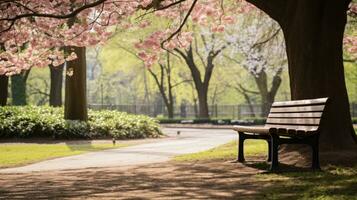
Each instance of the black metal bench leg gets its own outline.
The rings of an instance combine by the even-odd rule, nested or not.
[[[238,147],[238,162],[243,162],[245,161],[244,154],[244,146],[245,134],[242,132],[237,133],[239,134]]]
[[[272,161],[271,164],[270,171],[275,172],[273,171],[278,171],[279,164],[278,157],[279,138],[279,136],[275,134],[271,134],[271,157]]]
[[[319,160],[319,137],[317,133],[316,136],[314,136],[312,144],[311,143],[312,149],[312,169],[315,170],[321,170]]]
[[[268,146],[268,155],[267,162],[271,162],[271,155],[272,157],[271,152],[272,154],[271,147],[272,149],[271,145],[271,141],[269,140],[267,140]]]

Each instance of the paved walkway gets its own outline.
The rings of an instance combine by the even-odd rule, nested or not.
[[[89,153],[73,156],[49,160],[21,167],[4,169],[0,170],[0,173],[23,173],[37,171],[68,170],[73,169],[80,169],[96,167],[109,167],[135,165],[163,162],[170,160],[174,156],[178,155],[203,151],[228,142],[237,138],[236,134],[233,130],[201,129],[190,129],[164,128],[163,132],[171,137],[158,140],[152,143],[138,145],[122,148]],[[180,131],[180,135],[177,135],[177,131]]]

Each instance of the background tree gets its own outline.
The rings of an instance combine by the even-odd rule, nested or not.
[[[7,105],[8,91],[8,85],[9,81],[7,76],[3,75],[0,75],[0,106],[5,106]]]
[[[174,119],[174,111],[175,113],[174,106],[174,101],[173,90],[176,85],[173,85],[172,80],[172,68],[170,60],[170,55],[168,51],[166,59],[166,63],[164,63],[165,61],[157,63],[160,67],[159,73],[157,75],[152,69],[148,68],[148,70],[152,77],[153,77],[158,88],[165,105],[168,113],[168,117],[172,119],[173,117]]]
[[[22,105],[27,105],[27,100],[26,85],[28,77],[30,73],[30,70],[26,70],[28,71],[23,71],[22,73],[15,75],[11,76],[11,87],[12,101],[12,105],[17,105],[15,106]]]
[[[87,108],[86,83],[86,66],[85,47],[68,47],[67,51],[70,53],[74,52],[77,56],[77,59],[72,60],[67,62],[66,71],[65,94],[65,113],[64,119],[87,121],[88,117]]]
[[[183,49],[176,48],[174,49],[183,59],[189,69],[191,73],[192,78],[197,94],[199,110],[198,118],[209,118],[208,95],[209,86],[213,71],[215,66],[214,62],[218,55],[220,55],[225,48],[227,44],[216,44],[215,39],[214,32],[209,35],[210,39],[207,39],[205,35],[201,34],[200,37],[204,46],[204,53],[205,54],[201,55],[198,48],[197,40],[189,46],[187,50]],[[196,58],[194,55],[195,53],[201,62],[200,64],[203,66],[200,71],[199,63],[197,63]],[[192,46],[195,45],[195,47]]]
[[[261,116],[265,118],[268,114],[271,106],[274,101],[282,81],[281,77],[283,70],[287,65],[287,61],[283,36],[279,25],[264,14],[260,12],[253,12],[253,11],[238,19],[239,23],[235,24],[226,31],[227,36],[232,42],[229,55],[225,57],[242,67],[251,75],[255,82],[258,92],[251,92],[244,87],[242,83],[237,84],[234,88],[245,95],[245,99],[249,102],[247,94],[260,94],[261,112]],[[254,20],[258,18],[262,20]]]
[[[60,65],[55,67],[52,65],[49,66],[50,72],[50,81],[51,81],[49,97],[49,105],[54,107],[58,107],[62,106],[62,94],[63,78],[64,64],[62,64]]]
[[[31,77],[27,78],[30,80],[27,83],[27,98],[29,102],[31,101],[36,105],[40,106],[48,104],[50,95],[49,90],[50,92],[50,84],[48,78],[49,77],[38,76],[40,75],[36,75],[30,78]]]

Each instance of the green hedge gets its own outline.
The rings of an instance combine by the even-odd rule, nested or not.
[[[163,118],[158,118],[158,120],[160,123],[161,124],[187,124],[205,124],[224,125],[264,125],[266,120],[267,119],[261,118],[246,118],[241,120],[225,119],[185,119],[177,118],[173,119]]]
[[[140,115],[132,115],[125,113],[114,111],[95,111],[89,110],[89,118],[88,122],[68,120],[63,120],[63,108],[42,107],[30,106],[26,106],[24,107],[0,107],[0,138],[26,138],[41,137],[59,139],[65,139],[84,138],[88,139],[103,138],[129,139],[140,138],[157,137],[162,134],[157,121],[146,116]]]

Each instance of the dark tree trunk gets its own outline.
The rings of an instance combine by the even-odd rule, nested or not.
[[[87,110],[86,83],[86,53],[84,47],[67,47],[69,53],[74,52],[76,53],[78,58],[74,60],[67,62],[66,74],[65,93],[65,119],[72,120],[76,120],[87,121],[88,117]]]
[[[209,114],[208,97],[207,99],[208,91],[208,85],[203,85],[201,86],[196,86],[196,88],[198,95],[198,101],[199,113],[198,117],[204,119],[208,119],[210,117]]]
[[[172,87],[170,83],[169,82],[169,87],[168,85],[169,91],[169,103],[170,101],[169,105],[167,105],[168,112],[168,116],[170,119],[174,118],[174,100],[172,92]]]
[[[292,14],[287,17],[286,22],[282,24],[283,31],[286,39],[287,52],[289,64],[290,83],[292,99],[304,99],[322,97],[329,97],[330,101],[327,107],[326,117],[322,125],[320,144],[322,149],[339,149],[352,146],[354,144],[355,134],[352,126],[347,92],[345,82],[343,60],[343,38],[345,26],[347,21],[346,16],[347,4],[342,1],[326,0],[328,1],[317,1],[301,0],[289,4],[287,12]]]
[[[30,71],[25,71],[21,73],[16,75],[11,76],[11,87],[12,101],[12,105],[18,106],[23,105],[27,105],[26,88],[27,79],[29,75]]]
[[[49,66],[50,70],[51,87],[50,88],[50,97],[49,102],[50,106],[57,107],[63,106],[62,105],[62,92],[63,78],[63,74],[64,64],[62,64],[62,65],[54,67],[55,66]]]
[[[171,83],[171,69],[169,61],[168,60],[168,65],[166,66],[162,65],[164,64],[159,64],[160,68],[160,77],[156,74],[150,69],[149,70],[150,73],[152,77],[153,77],[158,88],[161,96],[164,102],[165,106],[167,110],[168,118],[172,119],[173,117],[174,119],[174,102],[173,95],[172,91],[173,87]],[[167,87],[165,87],[165,74],[166,72]]]
[[[5,106],[7,105],[8,91],[8,83],[9,81],[8,76],[4,75],[0,75],[0,106]]]
[[[259,117],[266,117],[269,112],[270,107],[269,102],[269,97],[268,84],[267,75],[265,71],[261,71],[258,75],[253,74],[254,78],[255,76],[255,81],[259,91],[259,93],[261,97],[261,116]]]
[[[194,105],[193,105],[195,116],[195,118],[198,118],[199,117],[199,113],[198,109],[199,111],[198,107],[197,100],[196,98],[193,99]]]
[[[273,76],[271,88],[269,90],[268,84],[268,80],[267,73],[264,71],[260,72],[258,76],[254,75],[255,79],[261,98],[261,108],[262,114],[261,112],[261,117],[267,117],[269,113],[271,106],[275,99],[275,97],[280,86],[282,81],[280,76],[283,69],[279,69],[281,70]]]
[[[167,106],[168,116],[168,118],[173,119],[174,117],[174,108],[172,104],[171,104]]]
[[[244,99],[245,97],[246,102],[248,105],[250,113],[249,116],[253,118],[255,117],[255,111],[252,103],[248,94],[244,93],[243,92]]]
[[[168,115],[170,119],[174,118],[174,101],[173,90],[174,86],[172,85],[171,74],[171,66],[170,59],[170,55],[168,52],[167,57],[167,66],[166,70],[167,78],[168,98],[169,104],[167,107],[168,111]]]
[[[343,52],[342,45],[344,31],[347,19],[346,11],[351,0],[317,0],[313,1],[309,0],[290,1],[282,0],[247,0],[264,11],[273,18],[278,21],[282,28],[285,36],[289,68],[290,82],[292,99],[300,99],[324,97],[329,97],[330,99],[325,118],[322,122],[320,145],[321,150],[338,150],[350,147],[355,146],[356,138],[351,121],[351,117],[349,109],[349,104],[345,82],[343,62]]]
[[[198,104],[199,111],[198,114],[198,118],[207,119],[210,117],[209,114],[208,100],[207,95],[208,97],[208,91],[210,80],[212,76],[213,70],[215,65],[213,63],[214,58],[222,51],[214,52],[216,53],[210,52],[207,58],[207,62],[205,67],[205,71],[203,79],[202,79],[200,70],[199,69],[196,64],[194,59],[192,47],[190,47],[188,51],[185,52],[185,53],[180,50],[176,49],[176,50],[184,59],[187,65],[190,70],[193,81],[197,92]]]

